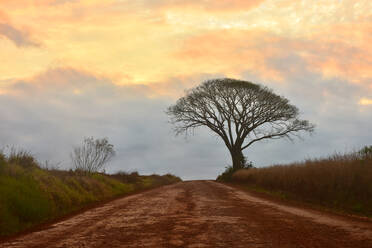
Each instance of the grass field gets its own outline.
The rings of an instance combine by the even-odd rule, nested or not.
[[[62,216],[95,202],[106,200],[111,198],[144,189],[151,188],[180,181],[178,177],[171,175],[157,176],[159,175],[142,176],[137,173],[126,173],[122,172],[114,175],[108,175],[100,173],[84,173],[76,171],[50,170],[41,168],[34,158],[28,152],[19,152],[19,153],[6,156],[0,152],[0,235],[7,235],[15,233],[37,224]]]
[[[268,167],[240,170],[233,173],[230,182],[242,184],[248,186],[252,189],[267,192],[285,198],[298,200],[315,204],[339,210],[363,215],[372,216],[372,147],[366,147],[360,151],[347,154],[337,154],[327,158],[308,160],[303,162],[286,165],[277,165]]]

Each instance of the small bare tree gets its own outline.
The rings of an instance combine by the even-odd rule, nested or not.
[[[231,155],[234,169],[238,169],[244,166],[245,160],[242,151],[256,142],[267,139],[276,139],[284,137],[290,138],[300,132],[312,132],[315,126],[308,121],[299,119],[299,109],[293,105],[285,98],[274,93],[269,89],[260,85],[245,81],[226,78],[205,81],[200,85],[186,92],[186,95],[178,100],[176,104],[169,107],[167,113],[170,117],[173,124],[175,124],[175,130],[177,134],[186,133],[195,128],[205,126],[222,138]]]
[[[115,154],[115,152],[112,144],[109,143],[107,138],[99,139],[94,139],[93,137],[89,137],[84,139],[80,147],[75,147],[71,154],[71,158],[73,166],[75,170],[79,170],[90,173],[99,171],[103,170],[106,164]]]

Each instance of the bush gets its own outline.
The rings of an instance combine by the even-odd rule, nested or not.
[[[250,162],[247,162],[246,158],[244,156],[242,160],[242,164],[241,168],[236,168],[238,169],[233,168],[233,166],[229,166],[225,167],[225,171],[217,177],[216,181],[230,182],[232,181],[232,177],[234,174],[236,172],[240,170],[246,170],[254,168],[253,164],[250,160]]]
[[[216,180],[218,181],[229,182],[233,179],[232,178],[233,175],[236,170],[231,166],[227,166],[226,168],[225,166],[225,171],[218,176]]]
[[[8,155],[7,162],[10,164],[15,164],[27,169],[35,168],[39,168],[39,166],[36,160],[32,154],[28,151],[21,149],[17,149],[13,147],[10,152],[9,157]]]
[[[140,182],[141,180],[137,171],[133,172],[130,172],[120,171],[112,175],[113,177],[122,182],[127,183],[136,184]]]
[[[372,146],[365,146],[365,147],[361,149],[358,153],[358,155],[359,155],[361,159],[366,160],[372,160]]]
[[[0,174],[3,173],[4,167],[6,163],[6,158],[4,154],[3,155],[2,151],[0,151]]]
[[[139,175],[138,172],[128,172],[120,171],[110,176],[124,183],[127,183],[134,184],[136,188],[140,189],[144,189],[149,188],[175,183],[180,181],[182,180],[178,177],[171,174],[162,175],[162,176],[158,175],[154,175],[144,176]]]
[[[2,153],[4,152],[0,151],[0,166],[5,164],[6,162],[6,156]]]

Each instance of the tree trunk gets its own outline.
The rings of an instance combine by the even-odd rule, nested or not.
[[[240,147],[238,148],[232,148],[230,151],[232,159],[232,161],[233,165],[232,165],[234,170],[236,170],[240,169],[244,167],[244,156]]]

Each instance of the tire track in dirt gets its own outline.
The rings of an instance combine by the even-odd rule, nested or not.
[[[55,224],[44,230],[28,234],[0,244],[0,248],[47,247],[193,247],[310,247],[366,247],[372,247],[372,220],[362,221],[356,218],[335,216],[327,213],[287,206],[256,197],[237,189],[211,181],[190,181],[162,187],[143,193],[119,199]]]

